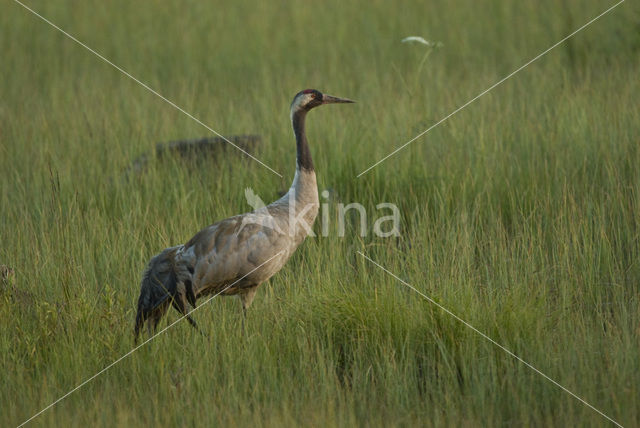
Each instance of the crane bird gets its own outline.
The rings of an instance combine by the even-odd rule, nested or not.
[[[188,313],[187,304],[195,308],[197,298],[209,295],[239,295],[243,311],[242,326],[248,309],[254,299],[258,286],[269,279],[281,269],[310,231],[318,212],[319,204],[316,176],[305,131],[305,121],[307,113],[317,106],[334,103],[351,103],[355,101],[324,94],[317,90],[307,89],[296,94],[290,107],[290,116],[296,141],[297,164],[294,179],[288,192],[275,202],[251,212],[228,218],[211,225],[198,232],[185,244],[164,249],[150,260],[143,275],[135,322],[134,337],[136,341],[146,321],[150,336],[154,333],[160,320],[171,305],[197,329],[196,323]]]

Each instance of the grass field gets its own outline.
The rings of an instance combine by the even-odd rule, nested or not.
[[[308,86],[359,101],[353,105],[324,107],[309,114],[309,135],[320,187],[335,190],[329,208],[334,221],[338,203],[360,202],[373,214],[377,203],[396,203],[402,214],[400,238],[360,237],[355,214],[345,236],[310,237],[281,272],[261,288],[249,314],[245,337],[240,334],[241,311],[237,299],[217,298],[193,314],[210,336],[205,339],[181,322],[29,423],[33,426],[296,426],[614,426],[611,422],[448,315],[357,254],[367,255],[624,426],[640,425],[640,8],[629,0],[359,179],[357,174],[615,3],[600,1],[540,1],[318,2],[28,1],[28,5],[222,134],[261,134],[263,141],[255,155],[284,177],[229,149],[224,158],[193,163],[153,161],[147,172],[126,180],[123,172],[137,156],[151,151],[157,142],[208,136],[210,132],[12,1],[2,3],[0,17],[0,241],[0,263],[14,267],[16,277],[4,284],[0,296],[0,426],[16,426],[133,348],[132,330],[141,273],[148,259],[165,247],[186,242],[197,230],[220,219],[249,210],[243,190],[251,186],[266,202],[288,187],[295,169],[295,147],[287,111],[293,95]],[[443,43],[420,65],[425,48],[399,42],[412,34]],[[178,319],[171,311],[163,326]]]

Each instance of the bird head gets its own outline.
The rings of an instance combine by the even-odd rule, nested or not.
[[[343,98],[340,98],[324,94],[317,90],[313,89],[307,89],[298,93],[294,98],[291,105],[291,111],[292,115],[296,112],[301,110],[308,111],[315,107],[325,104],[338,103],[354,103],[355,101]]]

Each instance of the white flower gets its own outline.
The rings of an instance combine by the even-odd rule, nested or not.
[[[429,41],[423,38],[424,37],[414,36],[410,36],[405,38],[400,42],[405,43],[419,43],[432,48],[439,47],[443,46],[444,45],[440,42],[435,42]]]

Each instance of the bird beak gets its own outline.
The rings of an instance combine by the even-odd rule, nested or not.
[[[337,103],[355,103],[355,101],[348,99],[344,98],[340,98],[324,94],[323,93],[322,103],[324,104]]]

